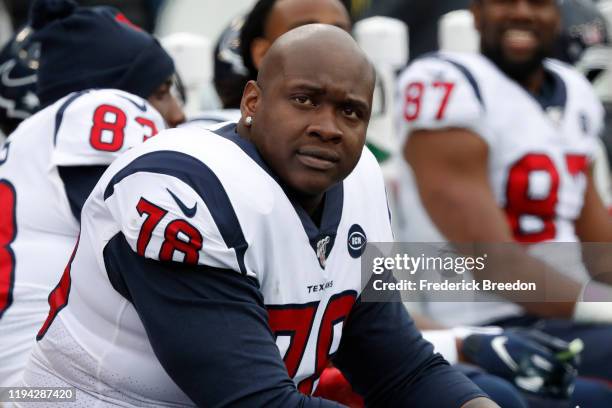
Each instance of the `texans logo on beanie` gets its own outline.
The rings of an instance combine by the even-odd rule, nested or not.
[[[116,9],[104,6],[92,7],[81,7],[71,0],[35,0],[30,11],[30,25],[35,31],[32,40],[40,43],[40,52],[37,89],[37,93],[42,106],[47,106],[71,92],[95,88],[110,88],[119,89],[146,98],[175,72],[174,62],[155,38],[134,26]]]

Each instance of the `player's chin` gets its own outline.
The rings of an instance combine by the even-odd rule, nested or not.
[[[520,67],[530,67],[535,64],[535,60],[538,52],[534,49],[529,51],[525,50],[518,51],[514,50],[508,50],[504,52],[504,56],[505,62],[509,65],[519,68]]]
[[[337,183],[342,180],[342,177],[332,171],[304,170],[294,178],[292,187],[303,194],[310,195],[316,195],[324,193]]]

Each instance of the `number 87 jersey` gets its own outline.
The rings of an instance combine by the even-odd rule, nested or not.
[[[61,276],[79,232],[79,218],[67,193],[70,181],[78,188],[86,169],[105,168],[121,153],[138,144],[165,128],[161,115],[142,98],[122,91],[106,89],[72,93],[23,122],[0,149],[0,386],[13,385],[18,372],[24,366],[38,331],[48,312],[47,297]],[[60,169],[79,168],[81,179],[66,179],[60,173]],[[96,180],[89,180],[82,186],[93,187]]]
[[[451,128],[468,129],[483,139],[488,146],[489,181],[497,203],[504,209],[515,239],[520,242],[533,243],[547,241],[573,242],[577,240],[574,224],[582,209],[588,169],[596,148],[596,142],[603,123],[603,109],[587,81],[570,67],[555,60],[546,60],[544,64],[546,75],[545,95],[537,98],[507,76],[485,57],[479,54],[439,53],[415,61],[400,76],[401,108],[399,114],[401,138],[407,138],[412,131]],[[409,241],[438,241],[443,239],[424,212],[408,167],[402,177],[402,207],[410,211],[402,237]]]

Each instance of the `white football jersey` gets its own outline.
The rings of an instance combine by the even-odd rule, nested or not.
[[[554,60],[545,60],[545,67],[553,84],[547,99],[540,101],[503,73],[489,60],[480,54],[452,53],[445,52],[416,60],[402,73],[399,83],[399,91],[402,99],[401,110],[398,114],[402,146],[413,130],[424,129],[465,128],[480,136],[488,145],[489,182],[498,204],[505,212],[515,239],[523,243],[556,242],[577,242],[574,224],[582,209],[588,169],[596,151],[597,139],[603,125],[603,108],[586,80],[569,66]],[[444,238],[433,224],[422,205],[413,175],[407,163],[403,160],[400,181],[401,209],[405,222],[398,235],[400,240],[410,242],[444,242]],[[464,310],[469,306],[465,303],[462,308],[453,307],[449,312],[435,315],[447,317],[451,323],[474,323],[518,311],[514,305],[507,304],[502,308],[490,308],[480,304],[472,305],[477,312],[471,317]],[[578,253],[571,260],[572,269],[581,264]]]
[[[36,335],[48,312],[47,296],[57,282],[69,258],[79,232],[79,222],[72,213],[58,167],[71,166],[108,165],[120,154],[166,127],[158,112],[142,98],[117,90],[93,90],[70,94],[24,121],[8,139],[0,151],[0,387],[14,384],[19,370],[23,368]]]
[[[390,242],[392,237],[382,175],[374,157],[365,148],[357,166],[349,177],[326,192],[325,207],[319,229],[303,210],[293,205],[250,143],[246,142],[236,134],[234,123],[213,132],[193,126],[168,131],[119,158],[103,176],[83,208],[80,243],[54,297],[55,308],[43,328],[24,377],[24,385],[53,385],[70,384],[76,386],[84,397],[124,406],[189,406],[193,404],[171,379],[156,357],[135,307],[113,287],[104,259],[104,248],[116,237],[123,236],[133,252],[150,259],[229,269],[256,279],[268,310],[270,327],[276,335],[276,344],[296,385],[304,393],[311,393],[318,383],[314,380],[326,364],[327,356],[337,350],[344,320],[361,291],[360,257],[367,241]],[[306,320],[289,318],[296,311],[309,311],[311,329],[302,341],[294,341],[289,333]],[[330,344],[329,351],[321,360],[321,344]]]

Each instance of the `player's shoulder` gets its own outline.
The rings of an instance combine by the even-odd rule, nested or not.
[[[184,127],[161,132],[157,137],[131,150],[116,160],[102,177],[84,211],[86,217],[92,216],[91,210],[106,208],[122,231],[134,251],[151,259],[194,263],[254,274],[245,267],[244,255],[248,246],[245,236],[259,225],[263,215],[269,215],[275,208],[275,201],[282,191],[270,178],[237,143],[240,139],[232,140],[228,137],[199,127]],[[164,244],[168,234],[179,234],[184,241],[176,251]],[[149,225],[153,228],[148,243],[138,238]],[[223,130],[234,135],[235,124]],[[145,216],[155,217],[159,222],[155,226]],[[266,222],[272,222],[273,217],[268,217]]]
[[[593,87],[586,77],[572,66],[564,62],[554,59],[547,59],[545,62],[545,67],[560,77],[568,91],[568,96],[571,97],[587,98],[592,102],[599,104],[599,100],[596,95]]]
[[[561,77],[565,82],[569,82],[574,85],[586,88],[592,88],[589,82],[576,68],[569,64],[565,62],[555,59],[549,58],[544,61],[545,68],[555,73]]]
[[[426,54],[413,60],[404,70],[400,76],[400,82],[405,82],[414,77],[428,78],[434,80],[447,80],[476,81],[476,77],[480,76],[483,72],[487,73],[491,73],[491,64],[482,54],[473,53],[445,52],[439,51]]]
[[[560,61],[552,59],[546,59],[545,64],[546,68],[556,74],[561,80],[565,89],[566,101],[566,107],[580,112],[579,117],[586,118],[595,125],[592,132],[594,136],[598,136],[598,132],[602,128],[605,113],[604,108],[592,85],[584,75],[578,71],[572,66]]]
[[[359,161],[354,169],[344,181],[344,185],[350,190],[354,190],[361,196],[363,200],[377,200],[377,195],[384,191],[384,178],[380,166],[373,153],[366,147],[364,147]]]
[[[399,91],[402,96],[400,118],[403,125],[407,127],[401,136],[402,138],[412,131],[418,129],[434,130],[455,127],[471,129],[478,134],[483,133],[485,104],[484,82],[486,82],[487,60],[477,54],[447,53],[437,52],[420,57],[411,63],[401,75],[399,82]]]
[[[189,126],[166,130],[143,145],[136,147],[120,157],[111,165],[109,173],[113,175],[105,178],[110,190],[104,194],[108,196],[112,186],[127,176],[146,179],[150,173],[156,173],[175,179],[184,184],[188,184],[194,195],[210,195],[213,190],[228,196],[229,201],[240,204],[248,202],[253,211],[264,211],[271,206],[270,202],[275,181],[252,144],[240,137],[235,131],[236,123],[227,123],[222,128],[210,130],[197,126]]]
[[[88,89],[90,90],[77,91],[65,96],[53,104],[56,110],[74,110],[78,109],[82,110],[93,109],[105,104],[112,105],[123,110],[125,113],[132,114],[147,113],[151,110],[157,113],[147,100],[133,94],[117,89]]]
[[[361,177],[377,177],[382,174],[379,163],[374,155],[367,146],[364,146],[361,156],[353,172]]]
[[[108,165],[120,154],[154,136],[166,127],[164,120],[158,111],[144,99],[135,95],[117,89],[100,89],[75,92],[56,102],[52,108],[54,115],[53,137],[54,151],[53,163],[58,166],[103,165]]]

